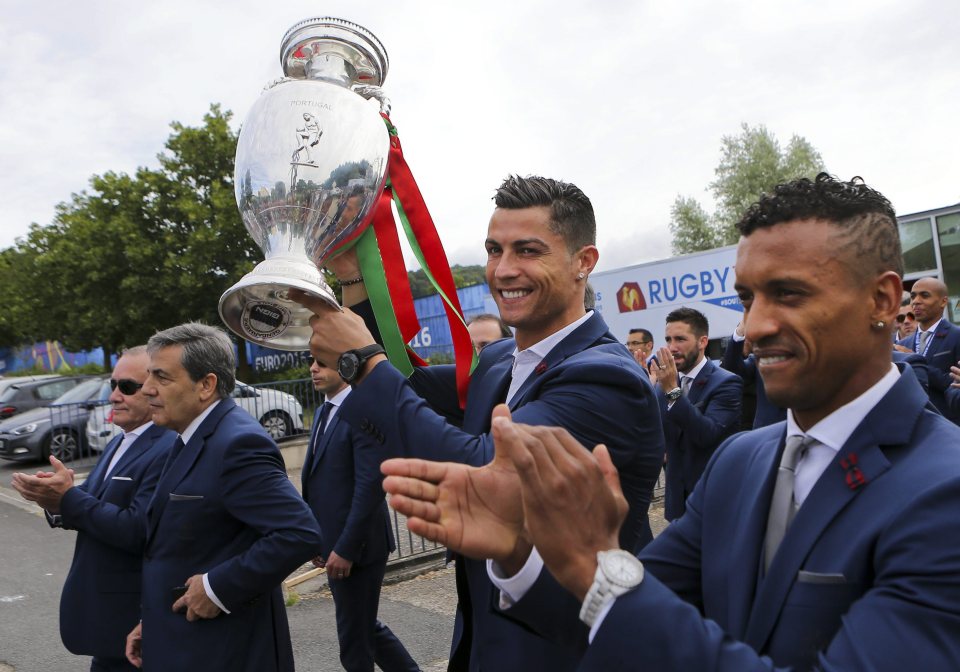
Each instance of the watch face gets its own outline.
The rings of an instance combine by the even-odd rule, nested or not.
[[[609,579],[623,585],[634,585],[642,579],[642,566],[638,560],[626,551],[606,554],[603,559],[603,570]]]
[[[340,358],[338,362],[338,373],[344,380],[349,381],[355,377],[357,372],[359,362],[357,356],[352,353],[344,353]]]

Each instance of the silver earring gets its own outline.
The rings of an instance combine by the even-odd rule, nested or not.
[[[583,272],[579,273],[577,277],[582,280],[585,276]]]
[[[887,324],[883,321],[878,321],[873,325],[876,329],[880,330],[883,329],[886,325]]]

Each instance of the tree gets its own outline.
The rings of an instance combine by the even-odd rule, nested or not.
[[[804,138],[794,135],[784,151],[771,131],[762,125],[752,128],[744,122],[738,135],[722,136],[720,162],[715,171],[716,179],[708,185],[717,205],[716,213],[709,215],[693,197],[678,195],[672,207],[670,228],[673,236],[672,248],[675,254],[689,253],[735,243],[739,239],[734,225],[752,203],[779,183],[802,177],[812,178],[825,169],[819,152]]]
[[[45,227],[33,226],[26,238],[0,256],[0,283],[7,295],[17,297],[0,320],[0,339],[59,340],[72,351],[103,346],[107,368],[110,355],[123,347],[145,342],[155,331],[192,319],[218,324],[218,297],[263,257],[243,225],[234,200],[233,170],[237,136],[229,127],[230,114],[213,105],[200,127],[188,127],[174,121],[158,170],[140,168],[134,176],[109,172],[90,179],[91,191],[73,195],[70,202],[58,205],[53,223]],[[241,376],[246,372],[245,348],[241,347]]]

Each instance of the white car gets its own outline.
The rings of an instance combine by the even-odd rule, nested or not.
[[[299,401],[291,394],[269,387],[253,387],[237,380],[232,396],[236,403],[254,417],[275,440],[303,432],[303,408]]]
[[[304,429],[302,405],[293,395],[273,388],[255,388],[238,381],[231,396],[238,405],[253,416],[275,440],[292,435],[302,433]],[[112,416],[112,408],[108,405],[92,408],[86,428],[86,435],[90,445],[95,451],[102,452],[110,440],[121,431],[109,420]]]

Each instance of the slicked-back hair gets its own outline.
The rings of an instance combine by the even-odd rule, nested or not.
[[[154,334],[147,343],[147,350],[151,355],[161,349],[178,345],[182,346],[181,363],[193,382],[197,382],[212,372],[217,377],[216,392],[220,399],[229,397],[235,386],[235,376],[236,360],[233,343],[222,329],[191,321]]]
[[[879,192],[867,186],[860,177],[854,177],[847,183],[825,173],[819,173],[814,180],[802,178],[775,186],[772,194],[764,194],[759,201],[750,206],[736,226],[739,232],[746,237],[758,229],[798,220],[820,220],[830,222],[840,230],[842,242],[838,248],[849,253],[858,262],[852,266],[863,276],[892,271],[903,277],[903,261],[895,211],[890,201]]]
[[[469,319],[467,323],[468,326],[474,323],[479,322],[487,321],[495,323],[498,327],[502,337],[506,338],[514,335],[498,316],[490,313],[485,313],[483,314],[479,314]]]
[[[137,345],[121,350],[119,357],[128,356],[136,356],[148,354],[147,345]]]
[[[708,320],[704,314],[697,310],[689,307],[681,307],[670,312],[667,316],[665,321],[668,324],[675,322],[683,322],[689,326],[695,337],[700,338],[700,337],[709,335],[709,325]]]
[[[654,338],[652,332],[646,329],[642,328],[631,328],[627,334],[640,334],[642,339],[645,341],[653,342]]]
[[[588,245],[594,245],[596,241],[596,224],[594,212],[589,198],[575,185],[539,176],[522,177],[510,174],[497,190],[493,198],[497,208],[510,209],[522,209],[534,207],[550,207],[550,230],[564,239],[569,252],[573,253]]]

